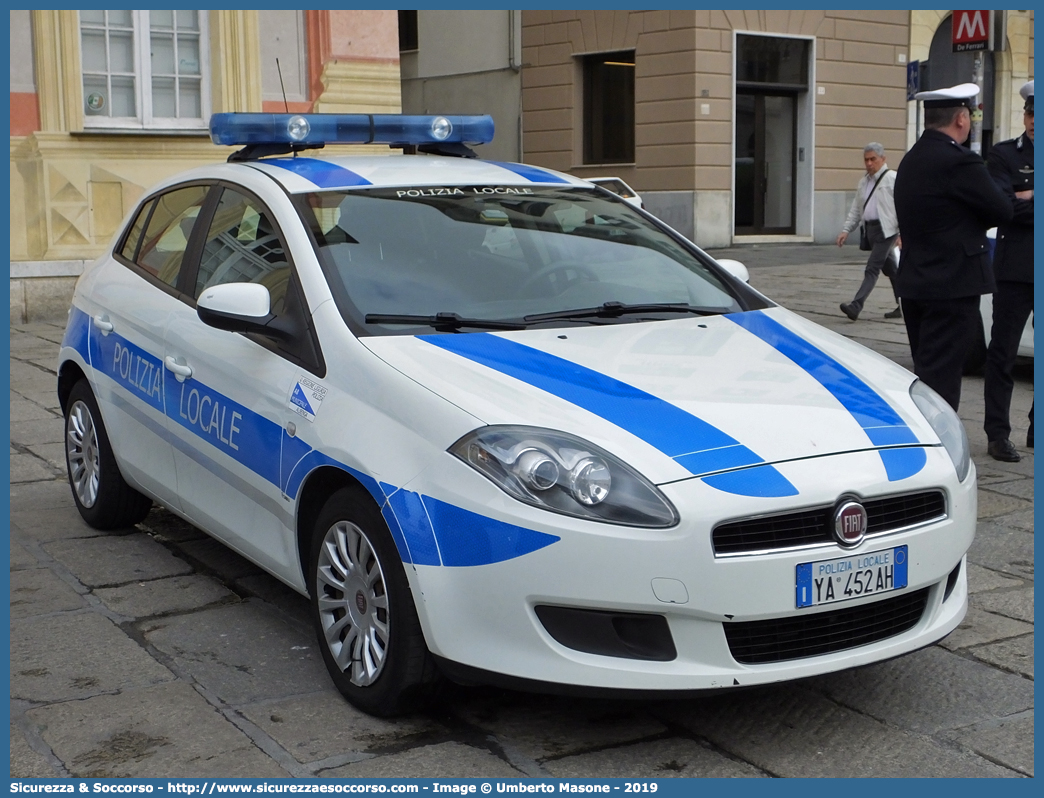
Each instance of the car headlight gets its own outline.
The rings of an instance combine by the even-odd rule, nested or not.
[[[940,439],[952,461],[960,482],[969,474],[970,464],[969,444],[963,423],[949,404],[936,392],[919,379],[911,385],[910,395],[916,405]]]
[[[650,482],[612,455],[575,436],[546,429],[516,426],[492,426],[479,429],[466,435],[449,448],[450,452],[491,480],[511,496],[528,504],[562,514],[598,521],[630,526],[660,528],[674,526],[678,521],[678,514],[664,495]]]

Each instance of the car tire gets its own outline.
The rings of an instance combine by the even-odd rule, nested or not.
[[[86,379],[80,379],[73,387],[66,402],[65,417],[65,451],[68,477],[77,509],[86,523],[95,529],[110,530],[132,526],[145,518],[152,506],[152,500],[128,485],[121,473],[110,443],[96,400]]]
[[[985,338],[985,331],[982,323],[977,325],[973,335],[973,339],[967,353],[963,367],[963,375],[980,375],[983,371],[987,357],[987,346]]]
[[[312,533],[308,579],[313,621],[325,664],[336,687],[355,707],[375,716],[388,717],[422,708],[433,696],[440,677],[423,636],[410,586],[400,557],[376,503],[361,488],[354,486],[340,489],[330,496],[320,513]]]

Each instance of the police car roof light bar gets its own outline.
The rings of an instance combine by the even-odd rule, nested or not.
[[[213,143],[223,145],[284,145],[293,149],[315,148],[327,144],[358,143],[381,143],[396,147],[419,146],[427,144],[483,144],[492,141],[495,125],[490,115],[472,116],[426,116],[379,114],[309,114],[219,113],[211,115],[210,132]]]

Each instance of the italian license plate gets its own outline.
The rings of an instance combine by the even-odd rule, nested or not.
[[[796,608],[822,605],[905,588],[908,582],[908,557],[906,545],[842,558],[797,564],[796,569]]]

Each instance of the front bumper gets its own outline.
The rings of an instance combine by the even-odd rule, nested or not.
[[[967,609],[967,580],[964,566],[953,576],[973,540],[976,520],[976,482],[974,472],[960,485],[943,448],[929,447],[927,465],[917,475],[898,484],[869,476],[880,472],[877,452],[859,452],[782,464],[777,467],[801,492],[787,499],[761,499],[722,493],[696,478],[660,487],[680,512],[681,524],[670,530],[645,530],[579,521],[516,503],[466,466],[433,469],[409,488],[502,521],[559,537],[558,542],[514,559],[475,567],[408,566],[428,646],[436,656],[469,669],[564,686],[641,691],[685,691],[773,683],[859,666],[905,654],[941,639],[960,623]],[[710,531],[721,521],[832,503],[841,495],[854,494],[866,498],[931,489],[943,490],[948,514],[941,520],[867,540],[853,550],[832,545],[727,558],[714,556]],[[906,630],[871,643],[812,656],[759,664],[741,664],[731,651],[724,626],[771,619],[784,620],[875,603],[922,590],[927,595],[921,616]],[[562,607],[663,616],[677,655],[667,662],[590,653],[560,644],[539,619],[536,607]],[[909,547],[909,583],[903,590],[800,610],[795,607],[795,568],[801,563],[882,550],[902,545]]]

